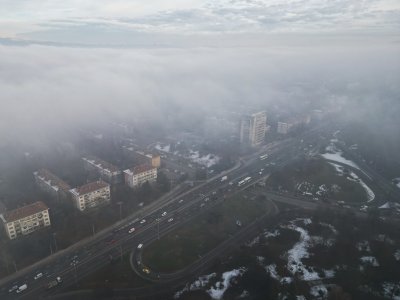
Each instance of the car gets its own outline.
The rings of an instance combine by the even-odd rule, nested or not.
[[[39,272],[41,273],[39,273],[34,276],[34,280],[36,280],[42,277],[43,277],[43,273]]]
[[[163,217],[167,215],[167,212],[164,212],[160,215]]]
[[[147,220],[143,219],[140,221],[140,224],[143,224],[147,222],[145,221]]]
[[[129,229],[128,233],[133,233],[135,230],[135,228],[133,227]]]
[[[172,222],[174,219],[175,218],[170,218],[169,220],[168,218],[168,223]]]
[[[20,286],[19,286],[16,291],[16,293],[20,293],[25,290],[26,290],[28,286],[26,285],[28,284],[24,284]]]
[[[204,199],[205,202],[209,201],[209,197],[208,197]]]
[[[205,203],[201,203],[200,205],[200,209],[201,208],[205,206]]]
[[[18,289],[18,285],[14,285],[7,291],[10,293],[11,293]]]
[[[149,274],[150,272],[151,271],[147,268],[145,266],[142,270],[144,273]]]
[[[137,247],[137,249],[141,249],[143,246],[143,244],[141,242]]]
[[[185,200],[181,199],[177,202],[179,203],[183,203],[183,201]]]

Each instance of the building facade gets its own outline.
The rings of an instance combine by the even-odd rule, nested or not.
[[[92,182],[76,188],[70,190],[73,200],[75,206],[78,210],[82,211],[102,205],[109,204],[111,200],[110,189],[110,185],[103,181],[95,181],[97,182]]]
[[[125,178],[125,182],[129,187],[134,188],[140,187],[142,185],[146,182],[152,183],[156,181],[157,177],[157,168],[144,164],[145,165],[140,165],[131,169],[128,169],[124,171]]]
[[[49,213],[49,209],[43,201],[39,201],[34,203],[5,213],[0,215],[0,219],[1,219],[7,235],[10,239],[14,239],[18,237],[23,235],[27,235],[41,228],[46,227],[51,225]]]
[[[155,168],[160,168],[161,164],[161,160],[160,155],[156,154],[148,153],[143,152],[145,151],[140,151],[131,146],[123,146],[123,150],[126,155],[136,163],[134,164],[146,164],[151,166]]]
[[[46,169],[38,169],[40,170],[33,172],[36,184],[38,185],[41,190],[49,194],[54,198],[58,200],[62,199],[66,199],[68,196],[68,192],[71,187],[64,181],[59,178],[48,170]]]
[[[240,126],[240,140],[241,144],[246,144],[252,146],[252,147],[257,146],[263,143],[265,139],[265,137],[267,130],[267,116],[265,111],[255,113],[249,116],[246,116],[242,118]]]
[[[94,156],[85,156],[87,157],[82,157],[84,164],[85,169],[91,172],[95,172],[104,180],[111,184],[117,183],[122,181],[122,173],[120,169],[112,164],[98,158]]]

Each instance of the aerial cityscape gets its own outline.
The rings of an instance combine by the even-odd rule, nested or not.
[[[400,2],[389,0],[374,1],[254,0],[180,1],[70,1],[4,0],[0,5],[0,300],[83,299],[226,300],[230,299],[327,300],[400,299]]]

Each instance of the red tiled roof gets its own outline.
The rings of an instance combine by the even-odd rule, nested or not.
[[[100,180],[101,181],[92,182],[76,188],[72,190],[74,190],[80,195],[86,194],[97,190],[109,186],[109,184],[105,182]]]
[[[40,212],[46,210],[48,210],[48,208],[44,202],[40,201],[39,201],[32,204],[15,209],[16,210],[9,211],[3,214],[4,218],[7,222],[12,222],[22,218],[28,217],[29,216]]]
[[[142,164],[142,165],[137,166],[132,169],[132,170],[134,174],[138,174],[144,172],[154,169],[151,165],[146,164]]]

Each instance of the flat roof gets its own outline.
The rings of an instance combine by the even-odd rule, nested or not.
[[[90,155],[92,156],[88,156],[82,157],[82,159],[94,165],[99,168],[104,169],[102,170],[107,170],[111,172],[116,172],[121,170],[116,166],[97,157]]]
[[[154,169],[156,169],[156,168],[151,166],[151,165],[146,164],[142,164],[126,170],[124,170],[124,173],[131,175],[138,174]]]
[[[99,181],[88,183],[84,185],[70,190],[70,192],[76,195],[83,195],[103,188],[111,186],[107,183],[101,180]]]
[[[29,216],[49,209],[45,203],[41,201],[39,201],[32,204],[21,207],[4,213],[3,216],[3,222],[5,221],[8,222],[6,223],[15,221]]]

